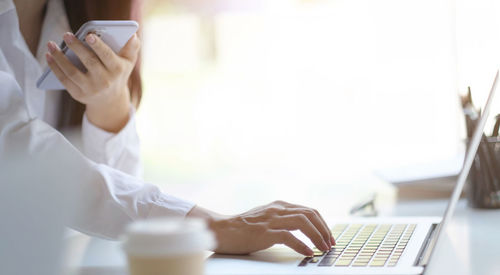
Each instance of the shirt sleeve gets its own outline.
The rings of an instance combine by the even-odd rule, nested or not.
[[[52,168],[43,176],[50,177],[48,182],[61,183],[61,173],[69,173],[69,180],[65,182],[75,191],[76,197],[81,204],[68,222],[68,226],[93,236],[115,239],[120,235],[127,224],[135,220],[163,216],[184,216],[194,207],[192,203],[161,192],[158,187],[103,164],[99,164],[87,158],[77,149],[60,133],[39,119],[30,115],[20,87],[14,77],[8,73],[0,71],[0,137],[0,163],[7,163],[14,157],[37,162],[41,164],[53,163]],[[74,166],[78,169],[69,169]]]
[[[82,125],[82,138],[83,152],[87,157],[95,162],[107,165],[130,175],[142,178],[143,172],[140,156],[140,141],[136,130],[135,115],[135,109],[131,104],[129,120],[125,127],[119,132],[115,134],[110,132],[105,131],[91,123],[88,119],[86,114],[84,114]]]

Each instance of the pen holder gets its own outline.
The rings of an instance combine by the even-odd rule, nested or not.
[[[483,138],[483,139],[476,155],[468,177],[467,196],[469,206],[476,208],[500,208],[500,167],[495,167],[500,161],[500,138],[496,137]]]
[[[499,137],[500,125],[500,115],[497,115],[495,125],[492,133],[492,137],[487,137],[483,132],[480,144],[478,148],[470,171],[468,177],[467,193],[468,203],[470,207],[479,208],[500,208],[500,141]],[[473,135],[480,117],[481,117],[481,110],[476,108],[473,103],[471,90],[468,86],[468,92],[465,96],[461,97],[461,101],[465,119],[467,135],[470,139]]]

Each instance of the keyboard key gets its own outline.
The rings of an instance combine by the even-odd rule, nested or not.
[[[320,249],[314,248],[313,247],[313,252],[314,256],[321,256],[325,254],[325,252],[318,250]]]
[[[325,257],[319,264],[318,266],[332,266],[337,258],[331,257]]]
[[[350,255],[354,254],[354,255],[358,254],[359,251],[358,250],[352,251],[347,251],[347,249],[344,253],[344,255]]]
[[[310,261],[312,257],[307,257],[305,258],[300,262],[298,266],[306,266],[309,261]]]
[[[373,252],[363,252],[359,253],[359,256],[371,256],[376,253],[374,252],[376,251],[371,251]]]
[[[360,262],[367,262],[368,263],[373,259],[369,258],[362,258],[358,259],[355,259],[355,261]]]
[[[339,259],[335,264],[335,266],[349,266],[351,264],[352,260],[341,260]]]
[[[379,267],[381,267],[385,265],[385,261],[372,261],[370,264],[370,266]]]
[[[387,256],[391,255],[391,252],[377,252],[377,254],[375,255],[380,256]]]

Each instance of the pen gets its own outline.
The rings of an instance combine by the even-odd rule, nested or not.
[[[470,181],[471,187],[470,189],[473,195],[473,202],[476,204],[482,204],[482,198],[481,200],[482,190],[479,188],[482,182],[485,182],[484,172],[481,168],[479,155],[476,155],[474,161],[474,174],[473,178],[470,178],[471,182]]]
[[[480,146],[478,149],[476,160],[477,164],[475,166],[479,173],[477,174],[483,179],[478,181],[479,184],[475,187],[477,191],[475,195],[476,199],[481,196],[485,193],[489,195],[494,192],[492,191],[500,190],[500,185],[498,182],[499,178],[497,169],[495,169],[496,165],[496,158],[492,153],[489,147],[488,141],[485,135],[483,134],[481,140]],[[470,125],[473,129],[477,126],[478,118],[481,114],[476,113],[472,107],[468,109],[467,107],[466,112],[469,118]],[[492,198],[488,197],[489,201]],[[478,189],[482,187],[482,190]],[[491,202],[485,202],[488,204]],[[482,200],[486,198],[481,198]]]
[[[493,131],[492,136],[497,137],[498,137],[500,126],[500,114],[496,116],[496,120]]]
[[[472,135],[476,125],[475,124],[478,119],[479,116],[478,113],[471,104],[467,104],[464,108],[463,110],[466,118],[466,124],[467,136],[470,138]]]
[[[486,137],[483,134],[482,140],[480,145],[480,149],[479,153],[483,156],[479,158],[483,159],[482,163],[483,165],[482,169],[485,169],[486,173],[487,173],[489,185],[487,182],[485,186],[490,186],[494,190],[500,190],[500,184],[498,183],[499,177],[498,178],[498,173],[495,168],[496,166],[494,156],[492,156]],[[488,191],[490,192],[493,190],[489,189]]]

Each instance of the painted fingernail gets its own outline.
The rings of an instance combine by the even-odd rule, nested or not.
[[[66,32],[63,36],[64,41],[68,44],[69,44],[73,43],[74,39],[74,35],[72,33],[68,32]]]
[[[92,44],[94,44],[96,40],[95,35],[93,34],[89,34],[86,39],[87,43]]]
[[[50,53],[46,53],[46,59],[48,63],[52,63],[53,62],[53,58],[51,54]]]
[[[336,242],[333,236],[331,236],[331,241],[332,245],[336,245]]]
[[[48,49],[50,53],[54,53],[58,48],[58,46],[52,41],[51,41],[47,44],[48,48]]]

